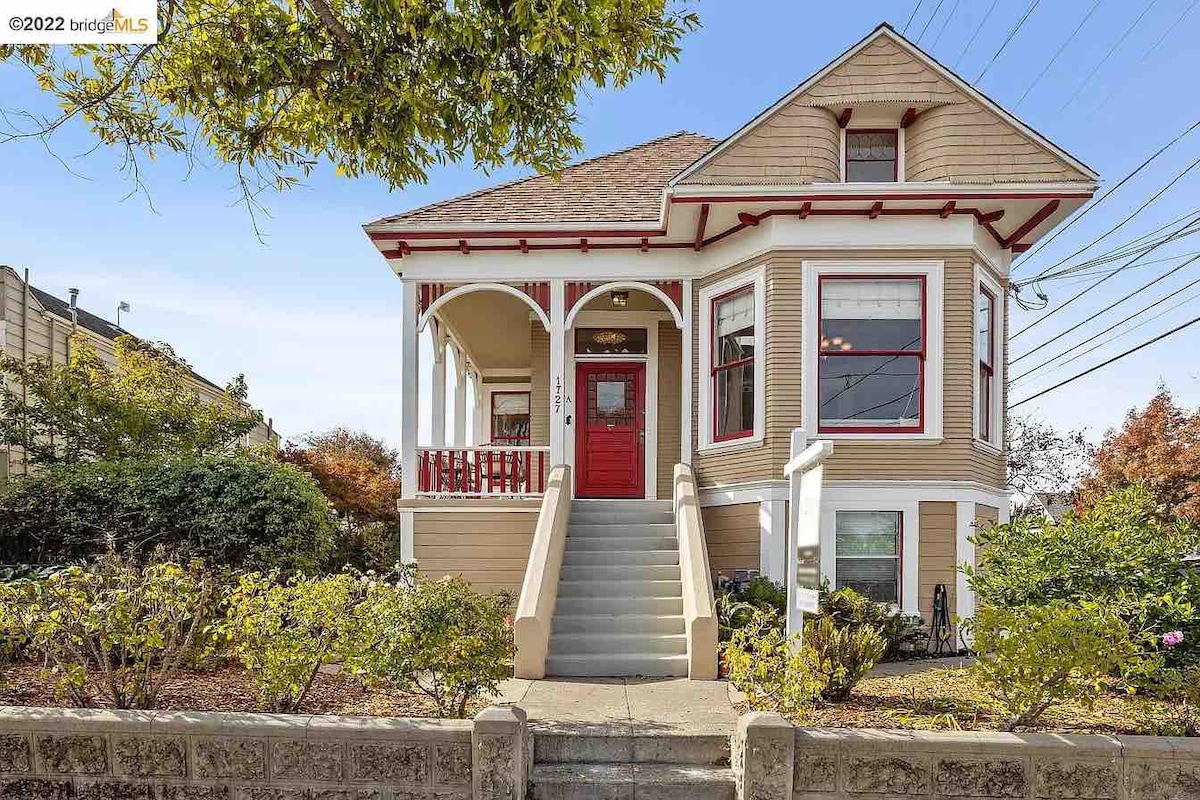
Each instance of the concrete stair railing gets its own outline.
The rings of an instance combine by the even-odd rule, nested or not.
[[[694,680],[715,680],[718,675],[718,625],[709,558],[694,475],[690,465],[677,464],[674,469],[674,510],[678,541],[684,617],[688,658],[688,677]]]
[[[516,649],[514,672],[516,678],[540,679],[545,676],[552,622],[555,615],[560,574],[571,509],[571,491],[570,466],[559,465],[551,468],[544,493],[514,621],[514,634]]]

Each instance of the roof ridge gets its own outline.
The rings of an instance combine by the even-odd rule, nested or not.
[[[364,227],[398,221],[408,216],[421,212],[435,210],[449,204],[480,197],[507,188],[541,178],[550,177],[549,173],[541,173],[513,179],[505,182],[475,190],[471,192],[413,208],[398,214],[387,216],[368,223]],[[569,165],[563,168],[562,173],[572,170],[667,141],[684,136],[694,136],[703,138],[715,144],[721,141],[697,132],[680,129],[673,133],[665,134],[640,143],[594,156]]]

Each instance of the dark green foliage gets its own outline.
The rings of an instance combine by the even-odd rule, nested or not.
[[[0,498],[0,562],[35,563],[75,562],[114,552],[146,559],[154,552],[176,558],[200,557],[215,568],[311,571],[324,567],[334,544],[335,531],[328,503],[310,478],[294,467],[250,456],[205,456],[165,459],[100,462],[56,466],[39,474],[13,481]]]
[[[913,651],[927,636],[922,629],[919,617],[899,613],[889,604],[876,602],[848,587],[831,592],[827,583],[821,586],[819,597],[819,617],[824,618],[828,617],[838,629],[869,627],[876,629],[883,637],[887,647],[885,652],[880,660],[892,660],[900,657],[903,653]]]

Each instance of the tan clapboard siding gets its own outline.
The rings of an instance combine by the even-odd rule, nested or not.
[[[517,512],[448,512],[418,512],[414,514],[414,556],[422,573],[434,579],[447,575],[462,575],[478,590],[488,592],[504,590],[520,591],[538,514]]]
[[[661,499],[671,499],[674,466],[679,460],[681,448],[681,332],[673,322],[660,321],[658,335],[657,485],[657,496]]]
[[[756,503],[702,508],[702,516],[711,568],[714,575],[723,574],[732,578],[736,570],[760,570],[760,505]]]
[[[797,99],[808,104],[832,107],[874,102],[905,102],[921,104],[934,104],[960,101],[964,97],[951,83],[928,66],[919,61],[893,41],[878,39],[832,70]]]
[[[910,181],[948,181],[959,183],[1051,182],[1086,181],[1090,179],[1042,145],[1031,139],[991,110],[973,102],[964,102],[930,109],[919,115],[905,132],[905,178]]]
[[[996,525],[999,520],[999,509],[995,507],[979,504],[975,504],[975,513],[976,525]]]
[[[820,182],[837,182],[840,178],[840,134],[834,114],[827,109],[791,103],[778,111],[681,183],[710,185],[773,184],[799,185]]]
[[[948,594],[948,609],[952,616],[956,605],[956,502],[919,502],[919,524],[918,607],[927,624],[931,620],[935,587],[939,584],[945,584]]]
[[[539,322],[534,321],[530,323],[530,413],[530,443],[534,446],[548,446],[550,425],[549,362],[550,339],[548,333]]]
[[[1004,456],[974,442],[974,265],[970,251],[872,252],[788,251],[754,259],[697,282],[694,297],[694,352],[699,353],[700,331],[699,290],[706,286],[766,262],[767,303],[765,368],[766,416],[764,445],[726,452],[696,453],[694,460],[699,486],[708,487],[782,478],[782,470],[789,457],[791,429],[802,425],[801,403],[802,317],[802,262],[806,260],[940,260],[944,262],[943,440],[937,443],[914,440],[837,440],[832,458],[825,463],[827,480],[968,480],[999,488],[1005,483]],[[697,375],[693,412],[697,433],[702,422],[698,419],[699,379]]]

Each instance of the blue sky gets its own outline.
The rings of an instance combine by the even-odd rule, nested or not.
[[[264,408],[285,436],[342,425],[365,429],[399,443],[398,282],[359,229],[365,221],[523,174],[516,168],[488,176],[463,165],[433,170],[428,184],[392,191],[375,179],[344,180],[323,167],[300,189],[265,199],[272,216],[261,221],[267,242],[259,242],[225,168],[168,157],[147,165],[145,176],[153,204],[128,194],[116,155],[102,150],[77,158],[92,145],[82,127],[69,127],[53,140],[54,155],[34,141],[0,145],[0,262],[32,270],[34,284],[58,294],[78,285],[84,307],[111,318],[120,299],[134,306],[126,326],[142,335],[169,341],[204,374],[219,382],[244,371],[254,403]],[[1023,0],[923,0],[907,33],[972,82],[986,67],[981,89],[1097,170],[1109,186],[1199,117],[1189,76],[1200,74],[1200,10],[1192,0],[1102,0],[1082,29],[1017,109],[1017,102],[1094,4],[1094,0],[1040,2],[997,59],[991,60],[1029,4]],[[726,136],[883,21],[903,29],[916,2],[708,2],[695,3],[705,27],[685,40],[682,58],[663,82],[647,78],[620,92],[589,90],[578,112],[587,155],[596,155],[681,129]],[[1200,405],[1199,326],[1022,408],[1065,428],[1086,426],[1095,438],[1165,382],[1188,406]],[[1123,218],[1200,155],[1200,130],[1177,145],[1015,274],[1020,279],[1069,254]],[[1015,355],[1061,331],[1176,263],[1163,262],[1128,271],[1016,340]],[[1093,252],[1100,252],[1200,207],[1199,168]],[[1013,388],[1019,399],[1194,316],[1198,299],[1063,368]],[[1071,344],[1200,275],[1199,261],[1064,342]],[[25,72],[0,65],[0,106],[46,108]],[[1200,250],[1195,237],[1163,248],[1150,259]],[[1055,282],[1046,286],[1054,304],[1072,295],[1082,284]],[[1016,315],[1014,331],[1035,316]]]

